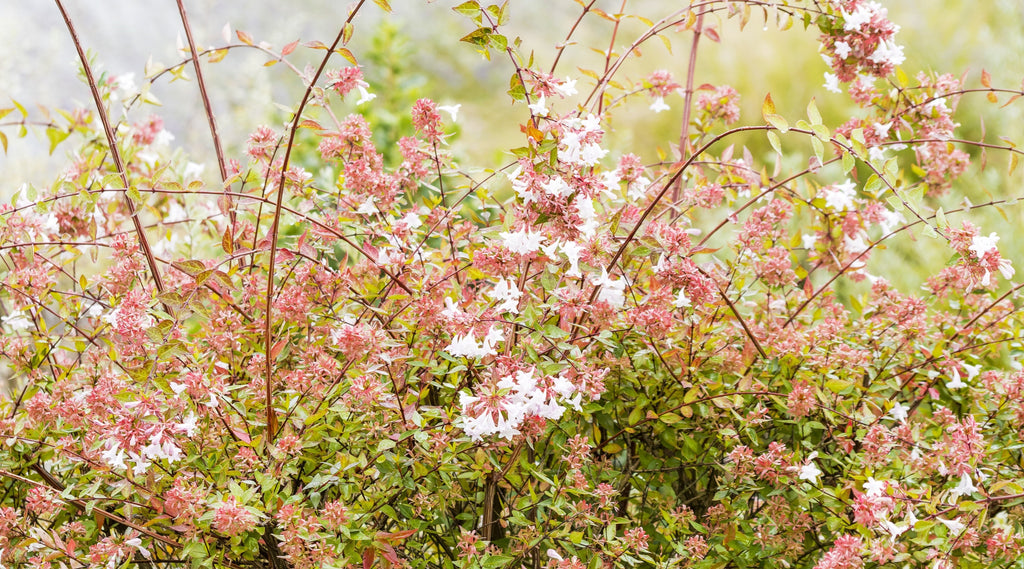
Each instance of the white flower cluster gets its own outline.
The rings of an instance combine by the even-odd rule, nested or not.
[[[497,383],[498,397],[484,397],[471,395],[464,393],[460,393],[461,419],[461,427],[475,442],[483,437],[497,434],[504,438],[509,439],[520,433],[519,428],[527,417],[537,417],[558,420],[565,411],[565,407],[558,402],[559,397],[577,410],[583,394],[576,392],[574,385],[563,376],[558,376],[549,390],[540,388],[532,370],[522,371],[503,378]],[[484,404],[495,399],[499,400],[498,408],[494,408],[493,404]]]
[[[460,336],[456,336],[452,341],[444,350],[454,357],[481,358],[490,355],[497,355],[496,345],[504,339],[503,332],[499,327],[491,327],[484,339],[482,343],[478,343],[471,334],[467,334]]]
[[[110,467],[121,470],[127,470],[128,466],[124,460],[129,457],[134,464],[133,473],[137,477],[146,473],[154,460],[166,459],[170,464],[182,459],[184,455],[180,448],[174,443],[173,438],[158,433],[151,436],[148,445],[142,448],[140,453],[131,452],[125,453],[116,440],[101,453],[101,457]]]
[[[600,132],[600,118],[590,113],[586,119],[573,118],[563,121],[566,129],[561,138],[558,150],[558,160],[570,164],[584,166],[594,166],[610,151],[602,148],[597,143],[585,143],[581,141],[589,134]]]

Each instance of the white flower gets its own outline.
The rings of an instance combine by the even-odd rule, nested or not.
[[[883,520],[879,523],[891,536],[891,543],[895,543],[896,538],[903,533],[908,530],[910,526],[906,524],[898,525],[888,520]]]
[[[580,255],[583,250],[583,247],[574,241],[566,241],[560,245],[560,249],[566,256],[570,264],[570,269],[565,275],[569,277],[578,277],[582,276],[579,266]]]
[[[652,183],[646,176],[641,176],[631,183],[630,183],[627,189],[627,199],[635,201],[639,201],[644,198]]]
[[[165,146],[169,145],[171,141],[175,139],[174,135],[165,129],[163,129],[155,135],[153,144],[157,146]]]
[[[876,2],[869,2],[860,5],[853,13],[849,13],[844,10],[842,12],[844,23],[844,31],[858,31],[864,24],[869,23],[875,14],[878,13],[884,17],[887,11]]]
[[[946,526],[951,536],[958,534],[965,529],[966,525],[957,519],[953,520],[948,520],[938,517],[937,520]]]
[[[953,368],[951,374],[950,374],[953,380],[946,383],[946,387],[953,390],[968,387],[966,383],[962,381],[961,377],[957,369]]]
[[[578,94],[575,85],[577,80],[567,77],[565,81],[559,85],[553,86],[553,88],[557,94],[564,98],[565,98]]]
[[[624,292],[626,283],[625,279],[611,280],[606,270],[602,267],[602,275],[596,279],[592,280],[592,284],[601,287],[597,300],[607,302],[615,308],[622,308],[625,301]]]
[[[12,332],[17,332],[29,329],[32,325],[31,319],[30,321],[23,312],[16,313],[0,318],[0,323],[9,326]]]
[[[883,139],[888,138],[888,134],[893,124],[893,121],[890,121],[886,123],[877,123],[873,125],[873,129],[875,133],[878,137]]]
[[[826,72],[824,74],[825,80],[824,87],[829,91],[835,93],[842,93],[842,89],[840,88],[839,83],[838,76],[832,73]]]
[[[110,466],[117,469],[127,469],[125,462],[126,455],[119,447],[119,443],[115,441],[112,446],[103,451],[101,454],[102,459]]]
[[[803,248],[808,249],[813,249],[817,241],[818,237],[816,234],[803,234],[801,237],[801,241]]]
[[[407,230],[413,230],[421,226],[422,226],[422,221],[419,216],[416,212],[410,211],[398,222]]]
[[[135,83],[134,78],[134,73],[126,73],[116,77],[113,82],[113,89],[110,96],[111,100],[124,100],[134,95],[138,92],[138,88]]]
[[[663,97],[656,97],[649,107],[650,110],[656,113],[659,113],[666,110],[670,110],[670,106],[666,104]]]
[[[595,143],[590,143],[583,146],[580,155],[580,161],[587,166],[595,166],[603,157],[609,153],[609,150],[603,148],[599,145]]]
[[[885,490],[888,482],[876,480],[870,476],[864,485],[864,492],[870,497],[880,496]]]
[[[902,47],[889,40],[880,42],[874,53],[870,56],[870,60],[877,63],[890,63],[897,66],[902,64],[905,60],[905,56]]]
[[[572,188],[561,176],[553,176],[545,183],[541,184],[541,187],[546,194],[555,197],[566,197],[574,193]]]
[[[545,104],[546,98],[543,94],[535,102],[528,105],[528,109],[529,108],[533,116],[544,117],[548,116],[549,111]]]
[[[603,187],[601,191],[604,195],[610,199],[614,199],[621,182],[621,176],[617,169],[602,172],[601,183]]]
[[[198,418],[195,414],[190,412],[183,423],[176,424],[176,428],[180,431],[184,432],[188,437],[193,437],[197,429],[197,422]]]
[[[834,184],[821,189],[819,196],[825,199],[825,206],[831,208],[836,211],[843,211],[855,208],[854,199],[856,195],[856,186],[848,180],[841,184]]]
[[[482,350],[480,346],[470,333],[462,336],[456,336],[452,341],[444,350],[454,357],[459,357],[476,358],[482,356]]]
[[[496,344],[504,340],[504,334],[503,329],[497,326],[492,326],[487,333],[483,341],[482,348],[486,353],[485,355],[497,355]]]
[[[436,108],[440,111],[443,111],[449,113],[451,117],[452,123],[457,122],[457,116],[459,111],[461,107],[461,104],[456,104],[454,105],[440,105]]]
[[[539,233],[533,233],[527,229],[522,231],[512,232],[503,232],[498,235],[502,240],[503,245],[511,251],[520,254],[528,254],[537,251],[545,237]]]
[[[844,248],[852,255],[859,255],[869,248],[868,244],[864,240],[864,235],[862,234],[853,237],[847,236],[844,237]],[[861,267],[863,266],[863,262],[859,262]],[[855,264],[853,265],[855,268],[859,265]]]
[[[969,496],[979,490],[973,485],[969,474],[964,474],[956,487],[951,490],[951,496],[953,500],[953,504],[960,496]]]
[[[691,306],[691,300],[687,297],[685,289],[680,289],[676,297],[673,301],[672,305],[677,308],[685,308]]]
[[[358,214],[367,215],[372,215],[378,212],[374,204],[375,198],[371,196],[357,208],[355,212]]]
[[[451,298],[447,297],[445,299],[445,308],[442,312],[442,316],[448,319],[452,319],[460,317],[465,313],[458,307],[454,302]]]
[[[96,302],[90,306],[88,310],[83,314],[83,317],[92,318],[96,318],[101,316],[103,308],[100,303]]]
[[[598,226],[597,214],[592,199],[579,193],[573,203],[582,222],[575,227],[586,237],[593,236]]]
[[[963,362],[963,366],[968,374],[968,379],[973,379],[974,377],[978,376],[982,368],[981,364],[976,365],[972,365],[964,363]]]
[[[134,463],[133,472],[133,476],[138,477],[144,475],[152,463],[144,457],[132,452],[128,454]]]
[[[108,324],[112,327],[117,328],[118,319],[120,311],[120,307],[119,307],[106,314],[101,317],[101,321]]]
[[[124,544],[129,546],[134,547],[140,551],[144,557],[149,558],[151,557],[151,553],[144,547],[142,546],[142,542],[140,538],[136,537],[124,541]]]
[[[798,478],[801,480],[808,480],[812,485],[816,485],[818,482],[818,478],[822,473],[815,464],[813,460],[810,460],[800,468]]]
[[[881,212],[881,218],[878,224],[884,234],[890,234],[898,224],[902,223],[906,220],[901,213],[886,209]]]
[[[491,293],[492,298],[503,302],[497,308],[499,312],[511,312],[515,314],[519,314],[518,306],[519,300],[523,294],[512,279],[501,279],[495,286]]]
[[[908,416],[908,410],[910,409],[899,402],[896,402],[890,410],[889,415],[894,419],[901,422],[905,422]]]
[[[376,98],[376,94],[373,94],[368,91],[364,85],[358,85],[357,88],[361,97],[356,101],[356,105],[361,105],[367,102],[371,101]]]
[[[972,238],[972,244],[967,248],[975,254],[979,260],[983,258],[985,254],[991,251],[998,251],[996,244],[1000,238],[994,231],[987,237],[979,235]]]
[[[549,558],[559,562],[563,561],[565,559],[554,549],[548,549],[546,553]]]
[[[848,42],[842,41],[836,41],[834,45],[834,50],[836,55],[841,59],[845,60],[849,55],[851,51],[851,48]]]

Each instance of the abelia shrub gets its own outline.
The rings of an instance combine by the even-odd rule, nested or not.
[[[462,39],[510,74],[509,90],[494,99],[516,104],[522,136],[507,162],[476,170],[457,163],[459,105],[409,97],[406,127],[383,131],[373,109],[387,97],[349,46],[359,2],[332,42],[268,46],[239,31],[235,42],[199,52],[182,8],[190,48],[172,75],[189,68],[201,88],[212,64],[247,46],[291,67],[304,91],[282,127],[259,126],[245,139],[223,146],[205,87],[201,90],[215,151],[203,158],[177,152],[160,116],[142,110],[165,73],[155,73],[140,89],[132,75],[99,75],[80,48],[93,106],[48,116],[47,138],[70,148],[71,161],[48,188],[24,187],[0,211],[0,357],[6,366],[0,408],[0,565],[30,567],[548,567],[1015,567],[1022,547],[1020,306],[1007,240],[975,218],[978,209],[1011,205],[1012,195],[944,210],[938,199],[958,192],[979,148],[1007,154],[1011,171],[1020,153],[1012,142],[961,138],[957,102],[982,92],[1013,104],[1024,92],[923,72],[910,81],[895,24],[878,1],[838,0],[773,4],[781,24],[816,36],[831,68],[826,87],[847,94],[858,115],[827,123],[812,101],[805,119],[781,115],[768,95],[760,117],[740,116],[740,92],[728,85],[695,85],[698,40],[726,41],[710,22],[716,13],[745,25],[760,2],[708,2],[662,15],[610,14],[585,4],[557,53],[571,48],[578,27],[611,20],[616,23],[601,71],[541,66],[521,40],[505,36],[520,7],[470,2],[455,7],[475,28]],[[948,252],[949,263],[916,292],[901,291],[885,278],[906,269],[873,262],[873,254],[906,237],[930,241]],[[679,137],[658,157],[621,144],[613,117],[685,109]],[[633,71],[638,54],[654,37],[687,42],[694,53],[684,73]],[[634,39],[617,25],[629,15],[648,28]],[[321,63],[302,71],[290,60],[307,48]],[[19,103],[17,126],[34,123]]]

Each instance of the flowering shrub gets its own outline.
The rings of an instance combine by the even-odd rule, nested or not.
[[[1009,105],[1024,93],[937,74],[905,75],[896,26],[878,2],[843,0],[786,3],[708,2],[642,20],[649,29],[592,72],[539,67],[522,43],[502,34],[516,7],[469,1],[454,8],[476,28],[461,39],[512,72],[508,95],[521,111],[523,139],[510,162],[485,171],[460,167],[449,146],[459,109],[424,98],[411,105],[408,131],[382,137],[368,117],[380,98],[348,47],[359,2],[334,41],[272,48],[237,31],[238,42],[198,52],[183,8],[187,58],[168,72],[191,72],[202,93],[216,154],[199,160],[173,151],[161,118],[141,110],[163,72],[154,72],[140,89],[129,76],[96,76],[68,18],[95,106],[52,115],[45,131],[53,145],[73,145],[70,164],[48,188],[25,187],[0,212],[1,358],[9,367],[0,412],[0,564],[31,567],[588,567],[717,567],[1012,566],[1023,552],[1020,426],[1024,413],[1018,288],[998,235],[969,221],[972,211],[1009,202],[1005,199],[943,211],[936,197],[956,191],[977,147],[1018,159],[1013,143],[959,138],[956,101],[980,93]],[[740,117],[740,93],[728,85],[695,85],[694,62],[701,37],[721,41],[711,16],[746,21],[770,7],[781,27],[816,33],[830,67],[826,87],[848,94],[861,110],[845,124],[827,125],[812,100],[793,127],[766,96],[760,117]],[[284,127],[260,126],[235,156],[221,143],[202,73],[239,48],[255,48],[292,67],[306,89]],[[950,261],[917,295],[898,290],[866,265],[874,250],[907,235],[948,243]],[[683,106],[681,136],[668,157],[646,157],[608,144],[612,115],[633,105],[652,113]],[[693,55],[685,77],[658,70],[636,81],[626,78],[639,49],[655,37],[689,42]],[[590,3],[576,21],[612,20],[616,46],[623,14],[602,13]],[[298,49],[323,55],[318,66],[303,70],[289,62]],[[808,164],[790,171],[782,155]],[[219,179],[203,175],[202,166],[215,164]]]

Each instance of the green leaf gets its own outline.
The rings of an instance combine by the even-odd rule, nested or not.
[[[46,135],[50,143],[49,155],[52,155],[56,149],[58,145],[70,136],[70,132],[60,129],[52,127],[46,128]],[[4,144],[6,152],[6,140]]]
[[[773,149],[780,155],[782,154],[781,148],[781,144],[780,139],[776,131],[767,130],[767,136],[770,144]]]
[[[196,260],[186,260],[172,263],[172,267],[190,276],[195,277],[206,270],[206,266],[203,262]]]
[[[785,118],[780,115],[774,113],[766,115],[765,119],[768,123],[770,125],[775,128],[782,133],[786,133],[789,129],[789,125]]]
[[[468,17],[475,17],[480,14],[481,10],[479,4],[474,0],[470,0],[453,8],[454,11]]]
[[[481,27],[461,38],[460,41],[470,43],[484,48],[489,42],[489,37],[492,33],[492,29],[488,27]]]
[[[481,561],[481,566],[485,569],[496,569],[505,565],[513,561],[515,557],[507,555],[494,555],[486,558]]]
[[[814,97],[812,98],[807,107],[808,118],[809,118],[812,125],[822,125],[822,118],[816,106]]]
[[[142,196],[138,189],[134,184],[127,189],[127,195],[129,199],[133,202],[137,203],[141,203],[143,200]]]
[[[668,412],[670,413],[665,413],[659,416],[659,419],[664,423],[670,425],[680,422],[683,418],[679,415],[674,413]]]
[[[851,381],[846,380],[834,379],[826,381],[825,385],[826,389],[834,393],[840,393],[851,387],[853,385]]]
[[[822,142],[817,138],[812,138],[811,141],[813,150],[815,155],[819,161],[823,161],[824,147]]]
[[[843,173],[849,173],[853,169],[856,163],[856,159],[848,152],[843,152],[842,157],[842,163]]]
[[[762,106],[762,115],[766,122],[768,122],[767,117],[776,113],[776,108],[772,99],[770,93],[767,93]]]

